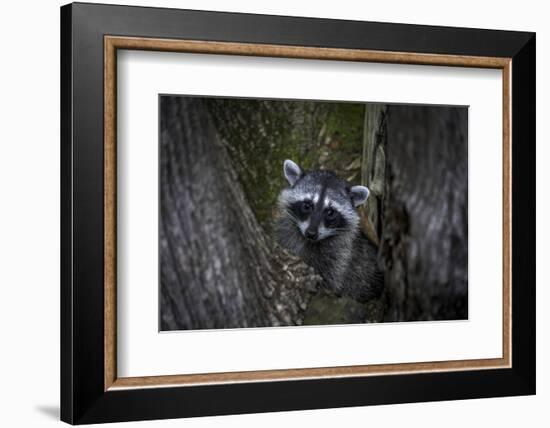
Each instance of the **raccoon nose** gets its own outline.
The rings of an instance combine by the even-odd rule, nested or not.
[[[308,239],[312,240],[316,240],[318,235],[316,230],[312,228],[307,228],[305,232],[305,237]]]

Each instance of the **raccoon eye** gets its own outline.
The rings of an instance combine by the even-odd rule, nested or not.
[[[310,214],[313,209],[313,204],[309,201],[303,201],[301,205],[300,210],[305,214]]]
[[[334,220],[337,216],[337,211],[331,208],[327,208],[329,209],[325,210],[325,218],[330,221],[330,220]]]

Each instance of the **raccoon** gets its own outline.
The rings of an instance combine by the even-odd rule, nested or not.
[[[293,161],[285,160],[283,170],[289,186],[281,191],[278,200],[278,210],[275,223],[275,233],[279,244],[312,266],[323,279],[325,286],[340,296],[348,296],[360,302],[365,302],[381,295],[384,285],[384,278],[377,262],[377,247],[360,229],[357,207],[366,202],[370,192],[366,186],[353,186],[331,171],[315,171],[305,172]]]

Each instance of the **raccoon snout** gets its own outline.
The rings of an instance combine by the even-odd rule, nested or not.
[[[317,240],[318,236],[318,233],[316,229],[309,227],[308,227],[305,232],[304,234],[307,239],[310,240],[314,241]]]

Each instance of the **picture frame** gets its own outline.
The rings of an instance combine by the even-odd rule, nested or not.
[[[74,424],[370,405],[535,394],[535,37],[534,33],[272,16],[75,3],[61,7],[61,420]],[[116,168],[117,100],[117,50],[131,50],[362,62],[502,69],[503,83],[503,159],[491,160],[503,164],[503,212],[502,225],[503,295],[502,320],[503,349],[501,358],[354,366],[327,367],[135,377],[117,377],[117,296],[116,291],[117,259]]]

